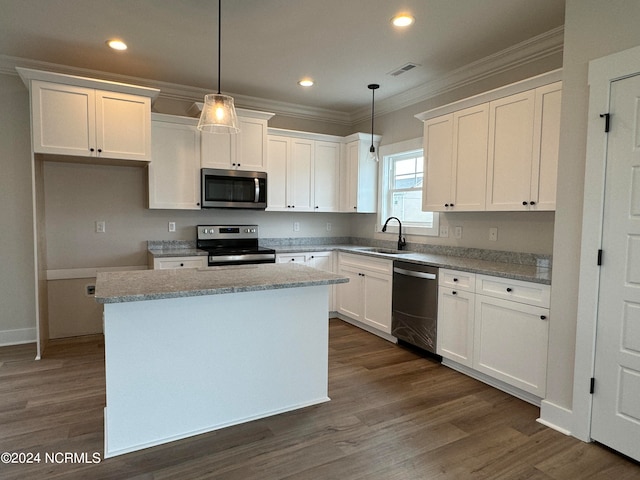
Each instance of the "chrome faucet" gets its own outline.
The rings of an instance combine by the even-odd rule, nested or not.
[[[406,241],[407,240],[402,237],[402,225],[400,219],[396,217],[392,216],[387,219],[384,224],[382,228],[382,232],[386,232],[388,222],[392,219],[394,219],[398,221],[399,227],[399,234],[397,246],[398,250],[402,250],[406,245]]]

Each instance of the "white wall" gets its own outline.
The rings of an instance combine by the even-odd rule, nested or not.
[[[0,270],[0,344],[27,341],[35,341],[35,301],[34,272],[33,223],[31,188],[31,152],[29,132],[29,105],[28,92],[18,77],[0,74],[0,162],[2,169],[0,177],[0,253],[2,266]]]
[[[637,23],[640,18],[640,3],[636,0],[566,0],[563,76],[563,90],[557,208],[555,222],[554,259],[550,321],[549,364],[547,387],[547,403],[570,411],[572,407],[572,393],[577,315],[577,302],[584,188],[588,102],[589,90],[587,82],[588,61],[616,52],[640,45],[640,30]]]

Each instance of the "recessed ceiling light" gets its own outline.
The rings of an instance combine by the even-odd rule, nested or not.
[[[391,21],[394,26],[401,27],[406,27],[411,25],[414,23],[415,19],[414,17],[407,13],[402,13],[393,17]]]
[[[123,41],[115,39],[111,39],[113,40],[108,40],[106,43],[109,47],[115,50],[122,51],[127,49],[127,46]]]
[[[303,87],[310,87],[314,85],[314,81],[308,78],[304,78],[306,79],[300,79],[302,80],[298,81],[298,84]]]

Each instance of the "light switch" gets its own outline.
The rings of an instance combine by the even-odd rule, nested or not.
[[[105,233],[106,231],[106,222],[104,221],[96,221],[95,226],[95,232],[98,233]]]
[[[171,232],[175,232],[176,230],[176,223],[174,222],[168,222],[168,231]]]

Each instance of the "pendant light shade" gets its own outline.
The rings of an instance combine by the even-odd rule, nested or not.
[[[375,90],[381,87],[377,84],[369,84],[368,87],[372,92],[372,102],[371,125],[371,144],[369,152],[369,159],[378,163],[379,159],[376,149],[374,145],[374,117],[375,95]]]
[[[197,128],[202,131],[211,133],[234,134],[240,131],[233,98],[229,96],[221,94],[220,86],[221,42],[221,0],[218,0],[218,89],[217,93],[205,95],[203,107]]]

